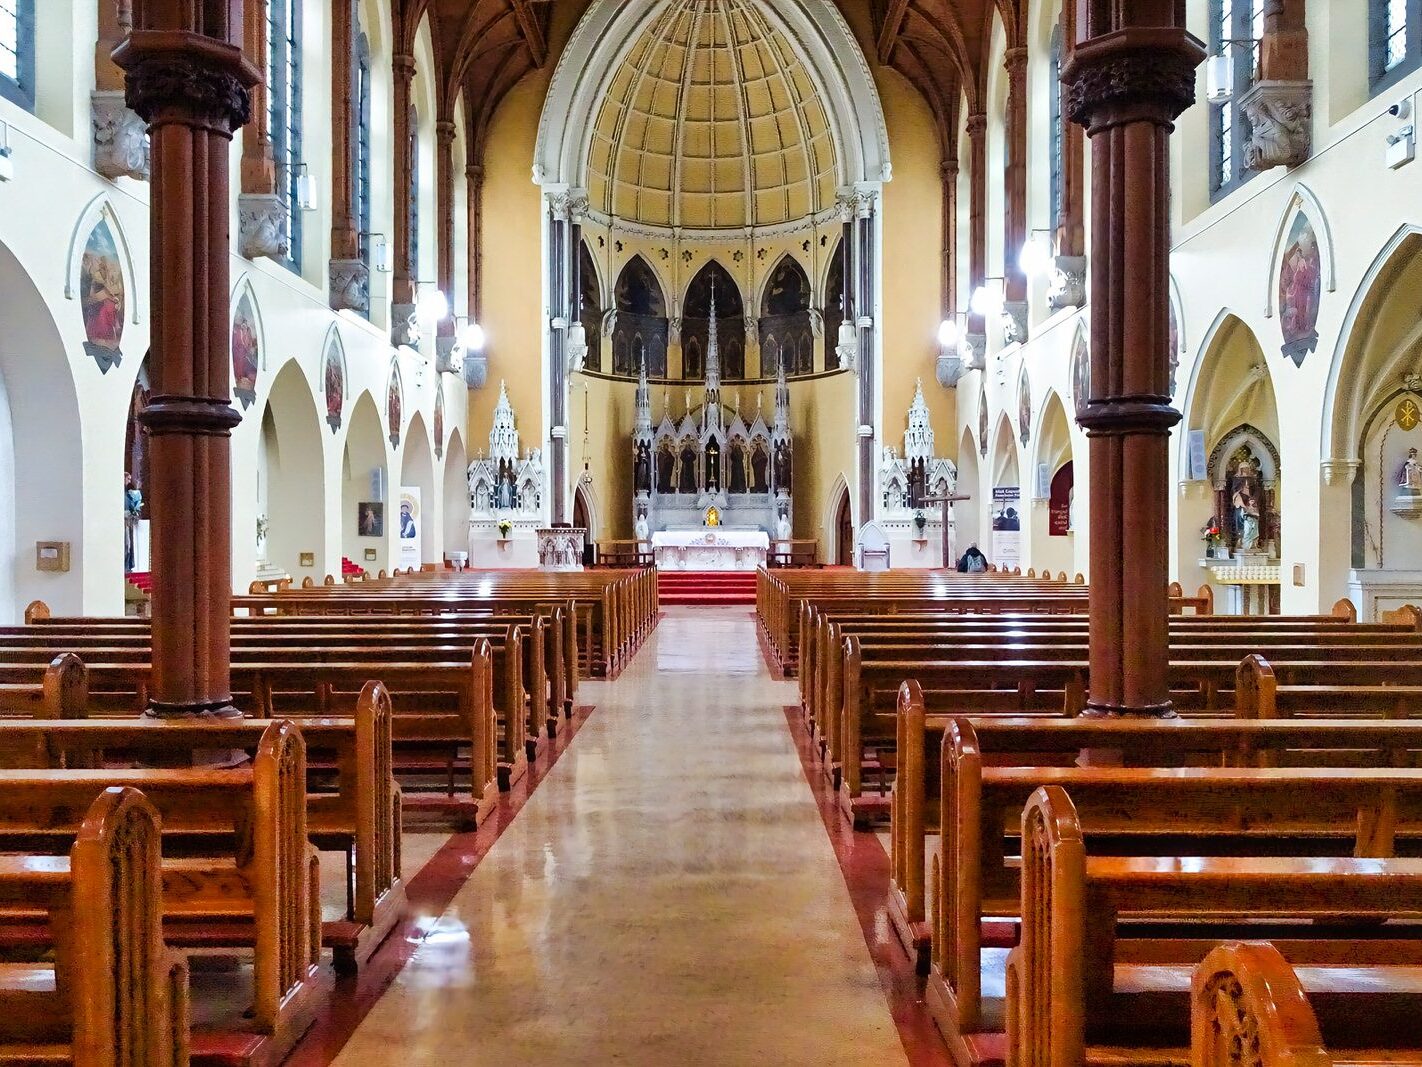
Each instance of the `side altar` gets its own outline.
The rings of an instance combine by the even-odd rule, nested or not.
[[[634,532],[638,541],[658,546],[657,534],[676,534],[660,542],[669,552],[686,548],[685,538],[711,535],[732,540],[755,533],[763,564],[770,537],[789,539],[792,530],[793,444],[789,418],[789,391],[783,361],[777,368],[774,412],[769,426],[758,409],[749,423],[741,415],[738,393],[732,410],[728,411],[722,397],[714,288],[712,291],[703,403],[694,406],[689,391],[680,420],[671,415],[669,396],[664,396],[662,421],[654,427],[645,359],[640,365],[632,445],[634,472]],[[700,552],[709,569],[731,569],[709,565],[714,553]],[[727,548],[748,549],[754,546],[728,543]],[[693,569],[688,563],[667,563]],[[658,564],[664,556],[658,547]]]
[[[770,544],[769,536],[762,530],[719,527],[698,527],[657,531],[651,537],[657,568],[668,570],[711,571],[752,571],[765,564]]]

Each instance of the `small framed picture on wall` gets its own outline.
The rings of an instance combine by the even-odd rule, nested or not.
[[[383,502],[377,501],[359,502],[357,519],[358,525],[358,537],[384,537],[384,507]]]

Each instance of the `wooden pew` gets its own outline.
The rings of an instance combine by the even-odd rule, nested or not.
[[[1089,837],[1066,790],[1049,786],[1034,793],[1023,811],[1022,938],[1009,963],[1007,982],[1009,1062],[1057,1067],[1083,1067],[1106,1053],[1114,1064],[1161,1063],[1161,1056],[1183,1053],[1189,1026],[1188,995],[1168,973],[1198,963],[1217,942],[1238,936],[1248,921],[1266,921],[1288,939],[1294,965],[1311,965],[1320,988],[1314,992],[1315,1009],[1368,1034],[1375,1047],[1416,1047],[1418,1009],[1422,1004],[1422,988],[1408,972],[1422,961],[1422,859],[1249,857],[1128,857],[1088,855]]]
[[[1072,766],[1083,751],[1108,751],[1129,767],[1203,766],[1236,767],[1292,765],[1327,766],[1397,766],[1415,763],[1422,754],[1422,719],[1410,723],[1376,719],[1315,719],[1301,722],[1224,719],[1079,719],[1005,716],[968,718],[957,744],[976,744],[983,765],[1023,767]],[[955,720],[954,716],[926,715],[918,683],[909,680],[900,690],[899,770],[891,794],[891,870],[889,914],[897,935],[923,971],[927,968],[931,934],[927,921],[927,835],[940,833],[944,799],[963,754],[945,742]]]
[[[1422,1063],[1422,1033],[1406,1049],[1369,1047],[1371,1033],[1332,1034],[1327,1043],[1298,975],[1275,945],[1267,942],[1230,942],[1215,947],[1196,967],[1192,976],[1190,1007],[1190,1067],[1235,1067],[1246,1050],[1251,1061],[1262,1067],[1327,1067],[1372,1064],[1404,1065]]]
[[[138,790],[107,787],[93,800],[71,836],[72,844],[63,855],[0,855],[0,910],[21,909],[46,927],[55,946],[51,963],[0,963],[0,1063],[71,1063],[79,1067],[188,1067],[188,965],[180,955],[168,952],[163,945],[159,817]]]
[[[306,805],[310,841],[319,849],[344,853],[347,860],[347,914],[344,920],[322,923],[321,943],[332,950],[336,970],[346,974],[365,962],[404,914],[407,900],[401,875],[400,794],[392,774],[390,697],[379,682],[369,682],[363,689],[353,718],[311,718],[300,723],[307,754],[327,754],[329,770],[310,769]],[[273,722],[254,719],[203,722],[139,719],[0,720],[0,767],[11,769],[100,769],[117,761],[170,762],[204,752],[257,749]]]
[[[231,769],[0,770],[0,850],[29,852],[41,847],[59,853],[78,830],[83,812],[111,786],[137,788],[160,814],[163,834],[163,924],[165,941],[172,947],[222,954],[252,954],[254,970],[253,1004],[245,1021],[232,1020],[232,1026],[266,1037],[273,1056],[283,1055],[312,1023],[318,1002],[319,922],[319,875],[306,824],[305,746],[294,723],[269,724],[250,765]],[[22,902],[0,912],[0,942],[47,944],[49,933],[35,928]],[[194,840],[208,842],[194,853]]]
[[[1410,840],[1422,831],[1422,771],[1414,769],[1025,767],[986,766],[970,722],[956,719],[944,744],[943,832],[930,877],[932,955],[926,998],[941,1028],[950,1038],[992,1029],[996,1021],[985,1012],[980,990],[984,916],[1016,915],[1020,892],[1019,872],[1012,859],[1018,828],[1017,812],[1039,787],[1057,784],[1072,793],[1089,831],[1113,842],[1111,847],[1137,851],[1170,843],[1192,855],[1301,849],[1316,855],[1391,856],[1398,833],[1406,831]]]

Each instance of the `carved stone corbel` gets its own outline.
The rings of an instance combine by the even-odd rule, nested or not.
[[[935,369],[937,382],[944,388],[955,388],[959,381],[968,370],[964,363],[961,354],[950,354],[944,353],[937,357]]]
[[[146,125],[125,103],[125,93],[120,90],[98,90],[91,93],[91,120],[93,147],[93,165],[100,174],[111,180],[124,176],[144,181],[149,179],[149,147]]]
[[[1047,297],[1049,305],[1054,311],[1067,307],[1083,307],[1086,302],[1086,258],[1082,256],[1057,256],[1051,284]]]
[[[1008,301],[1003,308],[1002,319],[1004,344],[1025,343],[1028,338],[1028,321],[1029,307],[1026,301]]]
[[[461,375],[467,387],[472,390],[482,389],[487,383],[488,371],[488,358],[486,353],[466,353],[461,366]]]
[[[332,259],[329,264],[330,307],[334,310],[350,310],[362,314],[370,314],[370,270],[362,259]]]
[[[417,306],[412,303],[394,303],[391,309],[391,319],[392,325],[391,334],[392,344],[398,347],[403,346],[415,347],[419,344],[421,337],[417,316]]]
[[[1358,460],[1328,460],[1320,464],[1325,483],[1330,486],[1341,480],[1346,479],[1346,483],[1351,486],[1363,464]]]
[[[1264,171],[1278,166],[1297,167],[1311,156],[1312,114],[1312,81],[1261,81],[1251,88],[1240,98],[1240,105],[1250,124],[1250,134],[1243,147],[1244,163],[1251,171]]]
[[[240,254],[245,258],[254,259],[265,256],[280,261],[287,259],[290,253],[289,217],[284,203],[277,193],[241,194],[238,201]]]

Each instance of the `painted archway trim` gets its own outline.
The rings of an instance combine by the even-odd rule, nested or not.
[[[1351,396],[1347,410],[1339,410],[1339,392],[1345,363],[1349,362],[1358,339],[1359,318],[1379,281],[1393,264],[1399,251],[1413,239],[1422,235],[1422,224],[1407,223],[1399,227],[1373,260],[1359,283],[1340,326],[1324,395],[1320,431],[1320,454],[1323,460],[1326,476],[1331,463],[1357,463],[1361,458],[1355,451],[1361,439],[1353,432],[1362,413],[1354,409],[1358,406],[1356,396]]]
[[[671,0],[632,5],[620,0],[596,0],[579,22],[554,71],[540,121],[534,157],[533,181],[541,186],[584,187],[591,136],[598,108],[611,81],[645,26],[661,12]],[[838,153],[841,185],[891,180],[889,141],[880,98],[865,56],[841,13],[831,4],[809,0],[752,0],[793,42],[825,103]]]

